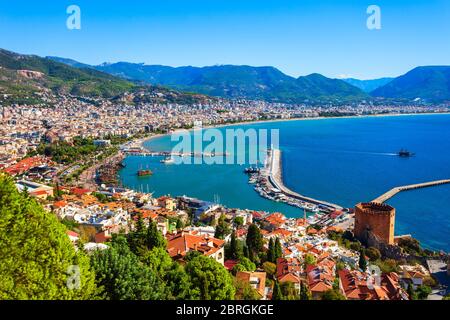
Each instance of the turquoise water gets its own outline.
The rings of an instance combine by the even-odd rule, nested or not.
[[[305,195],[351,207],[362,201],[370,201],[393,187],[427,181],[450,178],[450,115],[422,115],[416,116],[382,117],[342,119],[329,119],[248,124],[245,128],[280,129],[280,147],[283,152],[283,173],[285,184],[292,189]],[[125,160],[126,168],[119,173],[123,184],[131,188],[154,192],[156,196],[166,194],[191,196],[212,201],[218,197],[221,203],[229,207],[281,212],[290,217],[302,216],[303,212],[299,209],[280,203],[273,202],[260,197],[247,182],[247,176],[241,173],[245,166],[235,165],[167,165],[159,163],[160,158],[149,158],[129,157]],[[388,202],[397,208],[396,234],[411,234],[429,248],[450,251],[450,185],[402,193]],[[146,146],[154,150],[170,150],[171,144],[170,137],[166,136],[146,142]],[[417,154],[411,158],[400,158],[394,154],[403,147]],[[137,178],[136,171],[148,167],[154,171],[153,177]]]

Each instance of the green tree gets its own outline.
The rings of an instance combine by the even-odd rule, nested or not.
[[[278,281],[275,281],[273,289],[272,298],[272,300],[276,300],[275,301],[279,300],[283,300],[282,292]]]
[[[111,244],[109,249],[95,252],[91,257],[92,265],[96,275],[97,285],[104,289],[104,298],[111,300],[153,300],[165,298],[163,285],[159,280],[155,272],[141,262],[137,256],[129,249],[125,238],[117,236]]]
[[[222,214],[219,219],[218,223],[216,227],[215,234],[215,238],[222,239],[224,239],[231,231],[229,224],[226,222],[226,218],[225,214]]]
[[[246,240],[246,244],[248,248],[249,252],[249,257],[252,261],[256,261],[255,256],[262,250],[263,246],[263,238],[260,231],[259,227],[255,224],[251,224],[249,227],[247,234]]]
[[[271,277],[273,278],[274,274],[275,276],[277,265],[273,263],[268,261],[263,263],[263,268],[266,273]]]
[[[330,289],[323,294],[321,298],[323,300],[346,300],[346,299],[339,290],[334,289]]]
[[[256,265],[249,259],[245,257],[242,257],[239,262],[240,263],[236,264],[233,268],[233,272],[236,274],[239,271],[247,271],[252,272],[256,270]]]
[[[416,290],[417,298],[420,300],[426,300],[430,294],[431,294],[432,290],[429,286],[424,285],[420,285]]]
[[[418,298],[413,286],[410,282],[407,288],[407,293],[411,301],[412,300],[417,300]]]
[[[362,271],[366,271],[367,269],[367,261],[365,257],[365,253],[363,249],[362,251],[361,249],[359,259],[359,264],[358,262],[359,267]]]
[[[375,261],[381,258],[381,254],[380,252],[377,248],[373,247],[369,247],[366,251],[365,253],[368,258],[369,256],[370,261]]]
[[[157,248],[164,248],[164,250],[167,246],[167,242],[162,233],[157,229],[157,225],[155,221],[151,220],[147,228],[146,237],[146,247],[149,251],[150,250],[156,247]]]
[[[238,300],[259,300],[262,298],[261,297],[257,290],[256,290],[247,282],[236,280],[235,282],[236,292],[235,299]]]
[[[304,258],[305,267],[306,266],[311,265],[315,265],[316,263],[316,258],[311,254],[306,254]]]
[[[280,288],[282,293],[283,299],[284,300],[298,300],[299,298],[298,292],[297,291],[293,282],[288,281],[280,284]]]
[[[248,258],[250,258],[250,255],[249,250],[247,245],[244,245],[243,248],[243,255]]]
[[[52,213],[48,213],[33,199],[26,194],[18,192],[11,177],[0,172],[0,300],[10,299],[14,300],[43,299],[49,300],[88,299],[94,298],[97,291],[95,284],[94,273],[90,270],[89,259],[81,251],[77,252],[66,234],[66,229]]]
[[[275,252],[274,261],[272,262],[276,263],[277,259],[283,257],[283,253],[280,241],[281,240],[277,237],[274,244],[274,254]]]
[[[184,228],[184,225],[182,221],[180,220],[182,219],[177,219],[176,222],[176,229],[179,230]]]
[[[302,300],[311,300],[312,298],[311,292],[310,291],[308,287],[305,283],[301,282],[300,286],[299,299]]]
[[[159,278],[164,285],[165,289],[165,295],[167,299],[191,299],[189,278],[183,267],[172,259],[169,255],[166,250],[160,247],[156,247],[146,253],[142,260]]]
[[[270,238],[269,240],[267,256],[267,261],[274,263],[275,263],[275,249],[274,245],[273,238]]]
[[[234,223],[236,226],[237,227],[243,226],[244,222],[244,221],[243,217],[235,217],[234,219]]]
[[[235,293],[235,288],[233,284],[233,280],[230,274],[220,263],[209,257],[203,255],[199,255],[194,257],[186,264],[185,269],[190,279],[190,283],[192,284],[193,296],[203,300],[233,300]]]
[[[242,251],[242,247],[240,246],[239,242],[236,238],[236,235],[234,231],[233,231],[231,235],[230,243],[226,246],[226,255],[228,259],[239,259],[243,255]]]
[[[134,225],[134,230],[128,233],[127,238],[129,246],[133,253],[137,254],[143,251],[145,247],[146,237],[146,229],[144,221],[142,217],[143,216],[139,214],[137,220]]]
[[[128,233],[127,238],[129,246],[132,252],[139,256],[144,256],[147,252],[155,247],[166,248],[167,241],[162,234],[157,228],[157,225],[155,221],[150,221],[147,227],[139,214],[137,221],[136,221],[134,230]]]

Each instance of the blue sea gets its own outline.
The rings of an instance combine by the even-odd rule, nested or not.
[[[222,131],[230,128],[279,129],[284,181],[289,188],[305,195],[339,204],[345,207],[353,207],[356,203],[373,200],[393,187],[441,179],[450,179],[450,115],[424,115],[323,119],[299,121],[271,122],[222,127]],[[187,195],[210,201],[217,201],[229,207],[250,209],[284,213],[288,217],[303,217],[303,210],[261,198],[253,189],[243,171],[245,165],[168,165],[160,163],[161,157],[128,157],[123,163],[127,166],[119,173],[124,186],[147,192],[154,192],[155,196],[170,194],[174,196]],[[424,246],[436,250],[450,251],[450,185],[446,185],[401,193],[387,202],[397,209],[395,231],[397,235],[410,234],[421,241]],[[174,144],[168,135],[145,142],[146,148],[157,151],[168,151]],[[150,168],[155,174],[150,177],[137,178],[136,171],[142,168]],[[402,147],[415,153],[414,157],[400,158],[396,154]]]

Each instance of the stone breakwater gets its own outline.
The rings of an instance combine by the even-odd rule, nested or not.
[[[282,178],[282,172],[281,151],[278,149],[268,150],[267,164],[268,178],[274,187],[279,190],[283,194],[288,197],[302,201],[311,204],[318,206],[322,209],[327,210],[341,210],[344,208],[339,205],[316,199],[302,195],[291,190],[284,185]]]

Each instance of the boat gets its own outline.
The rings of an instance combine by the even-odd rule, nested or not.
[[[255,173],[259,173],[260,171],[261,170],[257,167],[247,167],[249,168],[245,168],[244,173],[249,174]]]
[[[411,152],[405,149],[401,149],[397,154],[398,156],[403,157],[410,157],[414,156],[414,153]]]
[[[139,170],[137,173],[138,176],[141,177],[145,176],[149,176],[153,175],[153,172],[150,170]]]
[[[159,162],[166,164],[170,164],[174,163],[174,159],[171,157],[167,157],[165,158]]]

